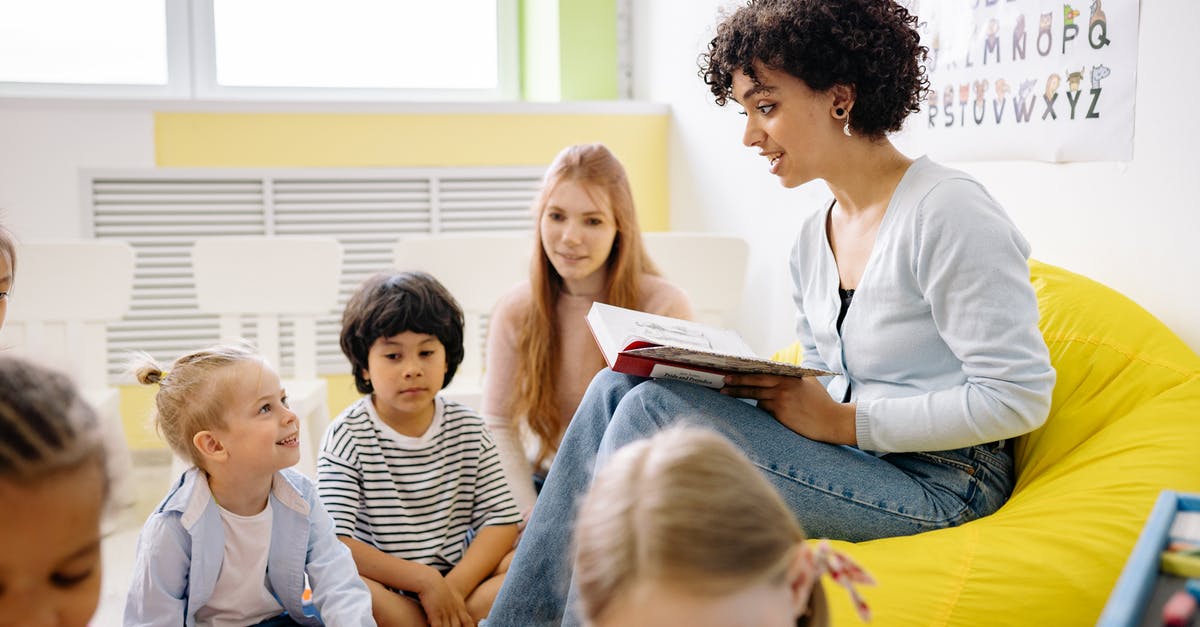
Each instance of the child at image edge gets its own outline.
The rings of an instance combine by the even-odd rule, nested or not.
[[[0,354],[0,503],[6,504],[4,516],[0,516],[0,627],[27,627],[31,625],[55,625],[59,627],[86,627],[96,608],[101,594],[101,520],[107,512],[111,480],[107,473],[102,429],[98,417],[67,376],[16,356]],[[5,248],[0,234],[0,251]]]
[[[369,595],[355,571],[353,559],[333,533],[332,524],[310,479],[288,468],[299,460],[299,427],[276,372],[255,353],[240,346],[219,346],[180,357],[166,373],[147,356],[137,367],[137,379],[144,384],[156,384],[156,427],[177,455],[196,464],[182,475],[147,521],[139,538],[135,567],[125,609],[125,624],[175,626],[310,625],[373,626]],[[302,602],[307,574],[317,615],[307,616]]]
[[[346,304],[340,341],[362,397],[336,418],[325,434],[318,463],[319,494],[335,521],[337,535],[350,548],[359,571],[371,592],[376,619],[380,625],[471,625],[486,616],[503,580],[521,519],[503,473],[496,447],[481,418],[469,409],[437,394],[450,382],[463,357],[463,312],[444,286],[426,273],[409,272],[371,276]]]

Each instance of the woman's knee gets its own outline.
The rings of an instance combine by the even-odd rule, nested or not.
[[[618,400],[641,383],[647,381],[647,379],[617,372],[605,367],[594,376],[585,393],[585,398],[597,396]]]
[[[618,413],[627,413],[651,418],[662,427],[682,419],[693,419],[700,422],[706,422],[711,416],[723,414],[722,406],[738,401],[722,395],[712,389],[690,383],[663,379],[648,380],[627,392],[618,407]]]
[[[667,380],[645,380],[624,394],[613,413],[610,429],[628,433],[633,436],[643,436],[650,435],[673,423],[697,413],[700,406],[696,401],[696,395],[710,394],[711,390],[691,384]]]

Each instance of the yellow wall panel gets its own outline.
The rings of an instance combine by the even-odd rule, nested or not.
[[[667,179],[667,114],[552,114],[530,113],[461,114],[211,113],[163,112],[155,115],[156,163],[166,167],[403,167],[546,165],[566,144],[603,142],[622,160],[628,172],[644,230],[668,230],[669,226]]]
[[[121,385],[120,390],[120,410],[125,434],[131,449],[138,450],[166,448],[166,443],[157,435],[153,423],[154,396],[158,389],[157,385]]]

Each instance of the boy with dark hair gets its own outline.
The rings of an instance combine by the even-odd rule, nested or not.
[[[422,272],[375,275],[364,282],[345,307],[340,343],[350,362],[357,389],[365,395],[340,414],[325,433],[318,464],[319,495],[334,520],[337,535],[350,549],[362,577],[372,593],[373,609],[378,624],[472,624],[486,616],[503,580],[520,517],[505,480],[495,446],[480,417],[470,409],[437,395],[451,380],[463,357],[463,314],[457,302],[435,278]]]

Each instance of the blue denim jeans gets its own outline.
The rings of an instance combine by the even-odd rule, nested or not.
[[[649,380],[604,370],[594,378],[564,436],[487,623],[488,627],[579,625],[572,583],[572,535],[578,502],[586,492],[594,475],[616,448],[649,436],[671,424],[686,423],[715,430],[733,441],[774,485],[810,536],[857,541],[910,534],[957,525],[994,512],[1007,498],[1012,488],[1012,459],[1007,446],[1000,442],[941,452],[873,455],[854,448],[813,441],[798,435],[752,405],[697,385],[667,380]]]

